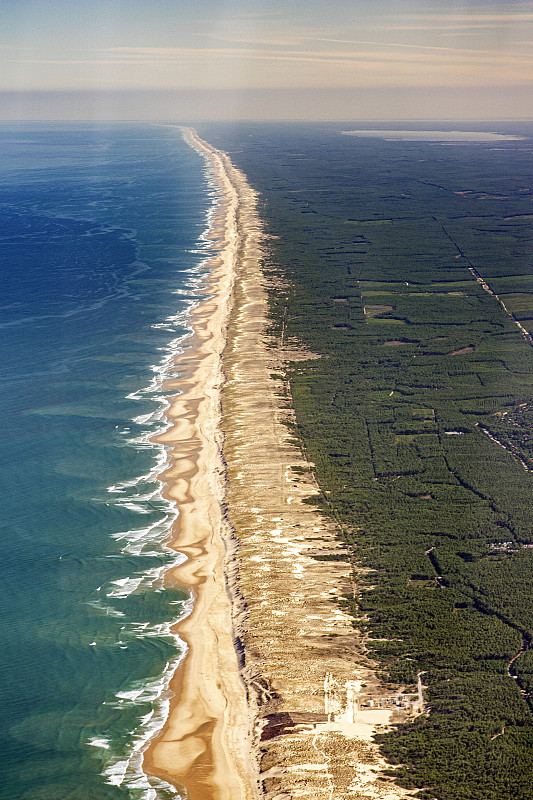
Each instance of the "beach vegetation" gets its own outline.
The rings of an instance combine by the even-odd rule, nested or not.
[[[352,613],[383,681],[395,686],[412,684],[422,670],[429,713],[376,737],[397,781],[427,800],[496,800],[533,798],[533,602],[530,589],[533,564],[533,347],[515,321],[533,328],[532,228],[528,210],[531,201],[530,152],[523,144],[506,143],[503,158],[485,145],[445,147],[421,142],[399,143],[338,136],[332,126],[243,128],[209,130],[210,141],[230,151],[259,193],[267,229],[263,268],[270,285],[270,333],[273,339],[290,338],[323,358],[290,364],[284,376],[296,417],[290,431],[312,464],[321,492],[307,500],[335,520],[352,563],[361,566],[358,597],[346,596],[342,605]],[[286,168],[283,154],[295,147],[306,156]]]

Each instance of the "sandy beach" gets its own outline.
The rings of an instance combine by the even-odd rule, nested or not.
[[[159,439],[169,448],[171,464],[163,476],[167,496],[177,503],[180,513],[171,545],[188,558],[166,578],[192,589],[195,599],[192,613],[174,627],[190,649],[171,682],[172,697],[167,725],[145,753],[144,770],[185,789],[190,800],[287,800],[295,798],[394,800],[409,796],[382,774],[386,765],[372,741],[372,734],[405,716],[377,682],[352,619],[337,602],[343,594],[355,592],[354,571],[348,560],[326,560],[345,554],[334,525],[303,500],[317,491],[311,468],[285,424],[292,419],[290,391],[280,376],[286,363],[314,357],[292,342],[274,342],[267,332],[267,282],[261,266],[261,248],[264,241],[254,193],[226,155],[213,149],[187,128],[184,138],[205,157],[221,196],[210,234],[216,245],[205,298],[191,314],[194,333],[180,362],[182,394],[174,399],[168,415],[171,426]]]
[[[181,394],[174,399],[168,413],[170,428],[157,439],[169,448],[171,465],[161,477],[166,486],[165,494],[177,504],[180,513],[170,545],[185,555],[188,560],[167,574],[167,581],[191,588],[194,598],[193,612],[173,628],[188,645],[188,653],[171,682],[172,697],[168,720],[161,734],[145,754],[144,769],[178,786],[185,786],[190,800],[247,800],[258,796],[254,777],[256,770],[252,742],[252,718],[238,664],[232,623],[233,605],[227,583],[227,563],[231,556],[231,542],[222,512],[224,473],[221,448],[220,419],[221,356],[223,352],[239,241],[237,218],[242,188],[237,171],[232,171],[231,181],[222,155],[207,147],[190,130],[183,130],[189,144],[205,156],[219,194],[219,200],[208,236],[216,243],[216,253],[210,261],[206,297],[192,312],[191,321],[194,333],[186,343],[184,354],[179,358]],[[166,388],[171,394],[173,387],[170,381]]]

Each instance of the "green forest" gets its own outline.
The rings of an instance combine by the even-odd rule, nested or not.
[[[340,125],[197,126],[201,136],[228,152],[258,192],[267,234],[263,267],[270,286],[271,336],[302,345],[322,358],[290,364],[285,377],[296,415],[294,432],[315,470],[321,494],[309,500],[334,519],[359,571],[359,596],[343,600],[366,637],[367,651],[376,661],[381,679],[392,686],[413,685],[422,670],[429,713],[377,737],[398,783],[428,800],[511,800],[533,798],[533,348],[527,332],[533,329],[533,128],[516,130],[527,138],[518,142],[446,145],[342,136]]]

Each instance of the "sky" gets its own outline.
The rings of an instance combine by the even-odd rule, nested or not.
[[[195,120],[200,119],[496,119],[533,118],[533,0],[446,0],[156,0],[1,0],[0,11],[0,119],[87,119],[98,118]]]

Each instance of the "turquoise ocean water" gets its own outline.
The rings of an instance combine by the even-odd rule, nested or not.
[[[214,198],[202,158],[183,142],[178,129],[153,125],[39,125],[30,123],[0,125],[0,397],[2,490],[0,494],[1,621],[0,672],[1,800],[99,800],[177,797],[174,789],[144,776],[140,768],[142,747],[160,726],[166,710],[168,680],[183,652],[168,628],[187,606],[188,595],[163,588],[161,575],[179,556],[163,546],[176,512],[162,497],[156,477],[167,458],[164,449],[149,442],[149,437],[164,427],[165,402],[160,388],[165,376],[180,374],[172,362],[187,332],[187,313],[196,300],[210,245],[203,237]]]

